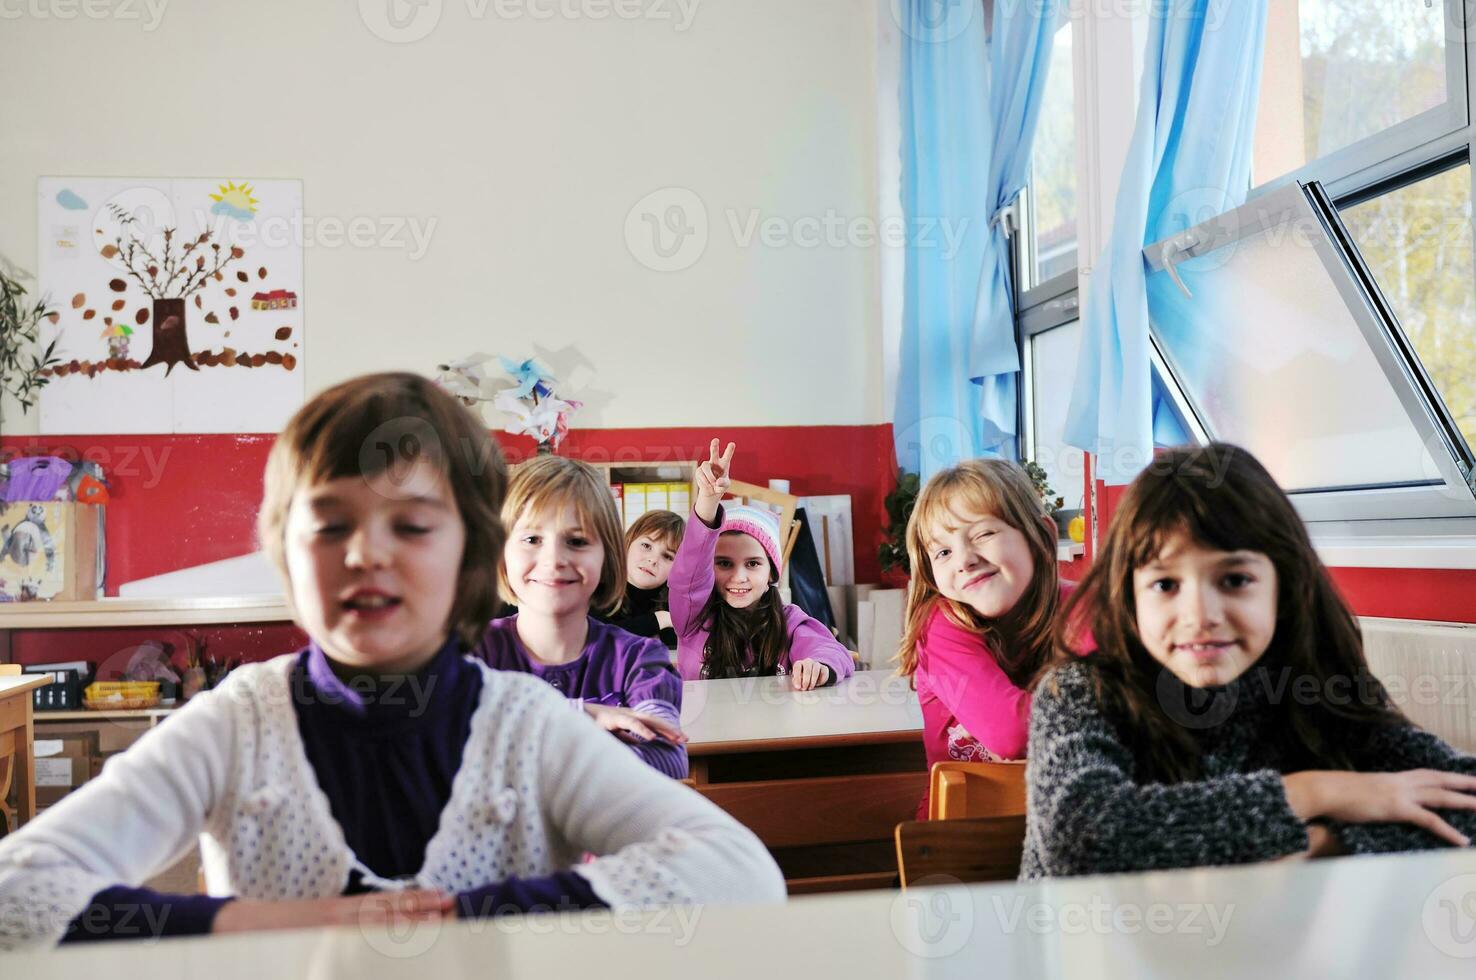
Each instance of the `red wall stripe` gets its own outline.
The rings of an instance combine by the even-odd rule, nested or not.
[[[107,594],[114,596],[120,583],[251,552],[266,457],[275,437],[270,434],[186,435],[21,436],[0,441],[5,457],[48,454],[99,462],[108,477],[111,499],[107,514]],[[738,443],[733,467],[737,479],[762,485],[772,478],[789,478],[794,494],[851,494],[858,581],[875,581],[879,574],[877,549],[884,512],[882,501],[895,479],[890,425],[859,425],[573,430],[560,453],[596,462],[704,459],[710,437]],[[532,440],[497,434],[511,458],[522,458],[533,450]]]

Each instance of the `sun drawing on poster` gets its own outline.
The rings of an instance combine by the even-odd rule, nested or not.
[[[229,181],[218,187],[220,193],[208,195],[214,203],[211,208],[211,213],[217,215],[226,215],[241,221],[250,221],[255,215],[258,201],[252,197],[253,189],[244,181],[239,185]]]

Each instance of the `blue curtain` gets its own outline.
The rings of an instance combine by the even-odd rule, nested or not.
[[[1142,248],[1242,204],[1249,189],[1253,137],[1265,34],[1267,0],[1155,0],[1152,6],[1136,125],[1117,196],[1111,240],[1091,279],[1083,323],[1083,340],[1065,433],[1069,444],[1098,454],[1095,472],[1109,484],[1126,484],[1151,458],[1155,429],[1155,409],[1149,350],[1149,302]]]
[[[924,477],[959,460],[983,454],[1016,455],[1016,376],[1021,366],[1015,338],[1009,243],[1000,216],[1023,189],[1059,11],[1057,0],[1020,4],[996,3],[994,21],[987,33],[982,3],[941,0],[901,0],[902,202],[909,232],[906,253],[903,321],[894,433],[899,465]]]

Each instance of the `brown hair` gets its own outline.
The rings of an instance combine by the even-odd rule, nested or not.
[[[685,525],[685,518],[671,511],[658,509],[646,512],[638,517],[625,532],[624,541],[625,552],[641,537],[650,536],[674,552],[678,549],[684,537]]]
[[[1025,687],[1049,658],[1052,647],[1052,632],[1060,602],[1057,538],[1030,478],[1018,464],[1007,460],[979,459],[962,462],[933,476],[921,492],[907,526],[906,538],[912,576],[908,596],[905,633],[896,659],[899,675],[913,677],[917,667],[917,647],[928,621],[940,604],[956,624],[981,636],[1010,680],[1019,687]],[[971,515],[993,515],[1022,533],[1032,554],[1033,578],[1014,608],[999,618],[987,619],[965,604],[942,596],[931,566],[929,542],[939,528],[952,528]]]
[[[1271,731],[1281,738],[1289,765],[1295,768],[1352,768],[1352,756],[1332,733],[1346,730],[1347,723],[1394,724],[1404,720],[1367,666],[1357,621],[1336,592],[1292,503],[1252,454],[1232,445],[1216,443],[1164,452],[1130,485],[1113,517],[1103,550],[1068,603],[1058,625],[1056,663],[1081,662],[1090,669],[1099,702],[1144,769],[1145,778],[1169,782],[1198,778],[1200,752],[1190,725],[1170,717],[1157,691],[1165,669],[1146,650],[1137,631],[1133,572],[1158,556],[1170,537],[1181,532],[1204,548],[1227,551],[1245,550],[1265,554],[1277,571],[1277,626],[1267,649],[1254,667],[1316,678],[1319,692],[1329,692],[1332,678],[1345,679],[1360,696],[1347,698],[1273,696]],[[1077,654],[1091,645],[1096,649],[1083,658]]]
[[[355,475],[368,480],[385,472],[402,473],[418,461],[426,461],[447,481],[465,530],[465,543],[448,625],[468,647],[478,641],[498,606],[496,570],[505,537],[498,513],[506,485],[506,467],[500,451],[483,424],[458,401],[425,378],[411,373],[383,373],[362,376],[336,385],[314,396],[294,414],[272,447],[265,470],[263,499],[257,522],[259,542],[292,593],[285,555],[284,533],[291,502],[300,489]]]
[[[585,463],[555,455],[540,455],[516,467],[502,510],[502,521],[509,535],[520,518],[530,514],[540,514],[549,509],[572,504],[580,521],[601,543],[604,553],[599,583],[591,599],[591,606],[600,613],[609,613],[623,600],[625,584],[625,553],[619,519],[609,486],[597,470]],[[508,596],[515,595],[507,578],[505,563],[500,553],[497,564],[499,583]]]

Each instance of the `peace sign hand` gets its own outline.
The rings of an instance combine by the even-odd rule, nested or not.
[[[731,463],[735,448],[735,443],[728,443],[725,450],[719,455],[719,439],[713,438],[710,445],[709,459],[699,465],[696,471],[697,500],[694,508],[703,521],[710,524],[715,518],[719,502],[727,493],[731,485]]]

